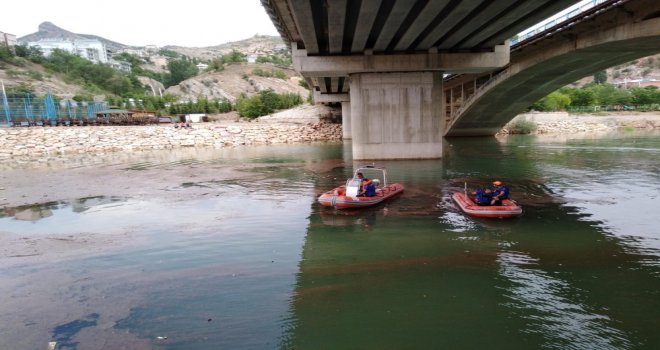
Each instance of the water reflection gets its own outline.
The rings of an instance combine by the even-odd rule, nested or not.
[[[58,201],[29,205],[14,207],[7,207],[0,209],[0,221],[4,218],[13,218],[16,220],[36,222],[42,219],[51,217],[54,215],[63,215],[65,209],[70,208],[73,213],[82,213],[94,207],[106,205],[111,203],[126,202],[125,198],[109,196],[97,196],[77,199],[70,202],[62,201]]]
[[[550,349],[615,349],[630,348],[631,344],[625,332],[617,328],[617,323],[608,316],[600,313],[592,307],[570,298],[589,292],[584,290],[580,290],[566,281],[551,275],[537,267],[538,260],[520,252],[504,250],[498,254],[497,260],[500,266],[499,274],[508,280],[504,283],[503,291],[504,295],[508,300],[504,306],[516,310],[520,310],[520,314],[528,321],[523,333],[534,333],[540,335],[544,340],[543,348]]]

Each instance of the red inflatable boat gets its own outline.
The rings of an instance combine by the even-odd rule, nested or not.
[[[354,173],[353,178],[347,180],[345,185],[340,186],[322,194],[318,199],[321,205],[340,209],[349,208],[359,208],[373,206],[385,201],[402,193],[404,189],[402,185],[398,183],[387,184],[387,174],[385,168],[377,168],[368,166],[359,168]],[[361,188],[361,182],[356,175],[363,172],[366,177],[371,179],[376,186],[376,191],[375,196],[357,196]]]
[[[463,192],[457,192],[452,195],[453,199],[463,212],[471,216],[487,218],[509,218],[518,216],[522,214],[522,209],[515,201],[507,199],[503,200],[501,205],[478,206],[473,199],[468,196]]]

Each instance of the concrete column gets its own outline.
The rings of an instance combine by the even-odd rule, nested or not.
[[[403,72],[399,73],[362,73],[352,74],[350,81],[352,143],[353,159],[410,159],[441,158],[443,153],[443,137],[446,122],[443,117],[444,103],[441,72]]]
[[[352,102],[348,101],[346,102],[342,102],[342,123],[343,139],[351,139],[352,137],[351,122],[351,103]]]

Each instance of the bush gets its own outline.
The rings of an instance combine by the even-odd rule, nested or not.
[[[537,124],[524,118],[518,119],[508,124],[508,129],[510,134],[530,134],[536,131],[538,128]]]
[[[558,91],[555,91],[538,101],[532,105],[532,109],[539,111],[555,111],[562,110],[571,103],[571,99],[569,95]]]
[[[262,77],[274,77],[280,79],[285,80],[288,78],[285,72],[278,70],[265,71],[265,70],[259,68],[255,68],[252,72],[252,74]]]
[[[287,109],[303,103],[302,97],[297,94],[277,94],[272,89],[262,91],[257,95],[251,97],[241,96],[236,103],[236,109],[241,117],[254,118],[272,113],[273,111],[281,109]]]
[[[42,81],[44,77],[43,76],[40,72],[36,71],[28,71],[28,76],[35,80],[37,80]]]
[[[236,109],[241,117],[244,117],[252,119],[264,115],[268,114],[261,98],[259,95],[249,97],[242,97],[237,100],[236,105]]]

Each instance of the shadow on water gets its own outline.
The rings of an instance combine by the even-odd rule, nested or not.
[[[73,340],[76,334],[86,328],[96,327],[100,315],[96,313],[91,313],[83,319],[74,320],[74,321],[54,327],[53,332],[53,338],[57,343],[57,349],[77,350],[79,343]]]

